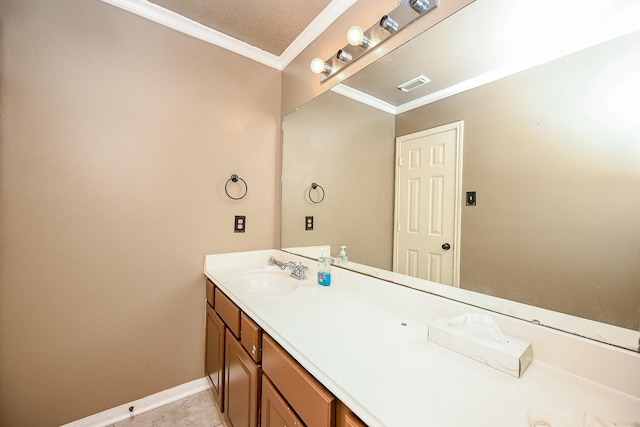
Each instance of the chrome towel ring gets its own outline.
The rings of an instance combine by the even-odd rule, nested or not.
[[[325,196],[325,192],[322,186],[314,182],[309,189],[308,196],[310,201],[317,204],[321,203],[324,200]],[[321,193],[321,196],[319,200],[315,200],[312,196],[312,190],[318,190],[316,189],[320,189]]]
[[[234,200],[239,200],[245,197],[248,191],[248,186],[245,180],[240,177],[236,174],[232,174],[230,178],[227,181],[225,185],[225,192],[228,197]],[[236,183],[240,180],[244,185],[244,190],[243,194],[239,197],[234,197],[229,194],[228,190],[228,186],[230,182]]]

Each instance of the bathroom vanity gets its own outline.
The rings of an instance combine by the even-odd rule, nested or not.
[[[339,268],[333,267],[331,287],[323,287],[316,284],[317,265],[313,260],[277,250],[267,250],[206,256],[204,268],[207,291],[207,342],[206,369],[221,408],[235,427],[283,425],[332,426],[527,426],[532,425],[575,426],[640,425],[640,355],[635,353],[464,304],[420,290]],[[531,342],[534,360],[521,377],[517,378],[427,340],[428,324],[436,319],[487,312],[505,334]],[[284,262],[303,262],[309,269],[306,280],[297,280],[267,264],[271,255]]]

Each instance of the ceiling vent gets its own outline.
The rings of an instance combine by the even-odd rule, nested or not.
[[[419,76],[412,79],[398,86],[398,90],[399,89],[404,92],[409,92],[413,90],[430,82],[430,79],[423,75],[419,75]]]

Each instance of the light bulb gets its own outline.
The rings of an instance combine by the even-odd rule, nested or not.
[[[325,62],[320,58],[316,57],[311,61],[310,66],[311,70],[315,73],[318,74],[322,73],[325,69]]]
[[[364,36],[363,30],[358,26],[353,26],[348,30],[347,35],[347,39],[349,44],[355,46],[360,46],[364,48],[369,48],[372,44],[371,40]]]
[[[361,44],[364,38],[364,34],[362,29],[358,26],[353,26],[348,30],[347,35],[347,40],[350,45],[357,46]]]

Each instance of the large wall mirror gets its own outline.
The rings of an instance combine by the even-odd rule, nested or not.
[[[445,296],[635,351],[639,351],[640,321],[640,6],[635,1],[560,1],[541,11],[539,1],[477,0],[284,118],[282,188],[282,248],[300,248],[330,245],[333,257],[344,244],[354,269],[395,281],[413,284],[413,279],[380,272],[394,269],[396,138],[455,122],[463,123],[460,197],[456,206],[459,216],[458,262],[459,288],[439,285],[430,289]],[[396,87],[421,73],[432,81],[406,94]],[[476,192],[475,206],[466,206],[466,192]],[[316,204],[318,192],[310,184],[321,184],[323,200]],[[313,216],[314,230],[305,230],[306,216]]]

